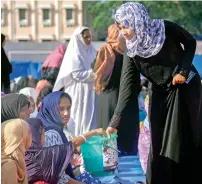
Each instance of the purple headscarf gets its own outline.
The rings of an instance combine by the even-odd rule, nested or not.
[[[26,121],[29,125],[31,130],[32,138],[32,144],[30,149],[39,148],[41,148],[42,147],[41,142],[41,137],[42,131],[44,127],[41,120],[36,118],[28,118],[30,119],[26,119]]]
[[[35,118],[32,118],[25,120],[29,123],[32,134],[32,145],[30,149],[26,151],[25,158],[29,183],[34,183],[38,181],[42,181],[53,184],[57,184],[60,178],[62,172],[64,172],[66,168],[68,168],[74,150],[73,146],[71,142],[63,144],[64,145],[59,145],[48,147],[43,148],[41,144],[41,135],[43,127],[42,121],[39,119]]]
[[[53,92],[46,96],[42,102],[39,112],[37,116],[37,118],[41,119],[42,122],[46,129],[47,128],[52,127],[53,129],[57,129],[61,130],[63,129],[63,125],[60,114],[59,107],[61,96],[66,93],[59,91],[55,91],[57,92]]]
[[[120,23],[124,25],[125,27],[130,28],[135,31],[135,36],[130,40],[126,40],[126,44],[128,51],[127,55],[130,57],[135,57],[133,56],[137,55],[141,57],[146,58],[156,55],[161,49],[164,43],[165,39],[165,28],[164,21],[161,19],[150,19],[149,15],[146,8],[141,4],[139,3],[131,2],[127,2],[129,3],[122,4],[117,10],[115,15],[115,19],[116,23]]]
[[[46,96],[42,102],[39,112],[37,116],[42,122],[45,128],[45,131],[47,131],[51,129],[53,129],[59,133],[62,139],[64,144],[68,143],[68,141],[63,131],[63,125],[59,110],[60,100],[63,94],[64,95],[69,96],[67,93],[59,91],[55,91],[57,92],[53,92]],[[73,178],[74,178],[74,176],[71,165],[70,163],[66,171],[67,174]]]

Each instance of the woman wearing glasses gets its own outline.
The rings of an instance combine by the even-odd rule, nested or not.
[[[96,128],[96,111],[95,107],[96,99],[96,95],[93,89],[93,85],[96,77],[91,68],[91,64],[92,64],[96,56],[96,51],[92,44],[92,38],[91,33],[88,27],[78,27],[74,32],[69,43],[58,75],[53,91],[57,91],[62,89],[71,96],[73,103],[72,109],[71,116],[75,123],[75,135],[78,136],[84,133]]]

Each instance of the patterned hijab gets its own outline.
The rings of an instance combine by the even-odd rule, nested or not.
[[[121,43],[119,39],[119,32],[115,24],[112,24],[108,29],[108,36],[107,43],[99,49],[98,54],[97,52],[96,62],[94,67],[94,71],[97,75],[97,78],[95,84],[95,90],[98,94],[102,91],[104,90],[108,83],[112,73],[114,67],[115,57],[114,50],[123,55],[124,51],[123,47],[121,47]]]
[[[165,28],[164,21],[161,19],[151,19],[149,16],[147,9],[141,4],[139,3],[129,2],[120,6],[117,10],[115,15],[115,19],[116,23],[119,23],[124,25],[125,27],[130,28],[135,32],[135,36],[130,40],[126,40],[126,45],[128,50],[127,54],[129,57],[133,57],[137,55],[144,58],[148,58],[153,56],[157,54],[161,49],[164,43],[165,39]]]

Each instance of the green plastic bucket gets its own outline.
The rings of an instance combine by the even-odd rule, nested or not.
[[[113,175],[115,170],[118,166],[118,159],[117,140],[117,135],[111,135],[110,139],[104,136],[94,136],[88,139],[85,143],[81,145],[81,150],[85,166],[86,171],[91,173],[94,176],[109,176]]]

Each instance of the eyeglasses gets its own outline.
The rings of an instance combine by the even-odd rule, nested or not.
[[[91,35],[87,35],[82,37],[85,39],[90,39],[91,37]]]

